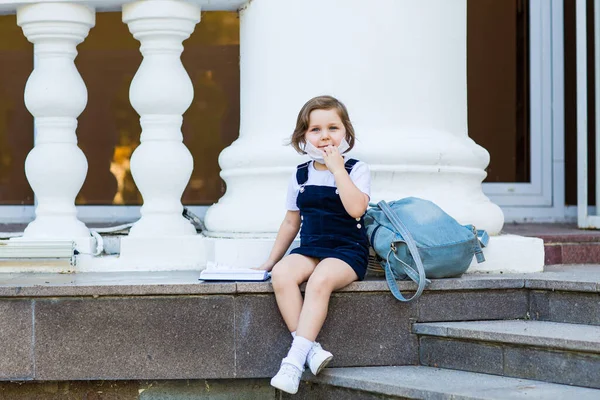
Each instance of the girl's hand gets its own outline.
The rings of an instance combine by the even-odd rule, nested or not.
[[[328,146],[323,150],[324,154],[324,159],[326,166],[331,173],[334,174],[337,172],[343,171],[345,170],[344,165],[344,160],[342,156],[339,152],[337,146]]]
[[[276,263],[275,262],[271,260],[267,260],[267,261],[263,263],[260,267],[251,268],[251,269],[260,270],[264,270],[270,272]]]

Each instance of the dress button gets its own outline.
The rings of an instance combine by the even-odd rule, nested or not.
[[[362,227],[361,224],[357,224],[357,228],[360,229]]]
[[[339,192],[336,188],[335,193],[335,194],[339,194]]]
[[[355,218],[356,221],[360,221],[361,218],[359,217],[360,218]]]
[[[299,192],[302,193],[304,192],[304,187],[300,187]]]

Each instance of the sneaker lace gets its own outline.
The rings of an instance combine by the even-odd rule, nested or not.
[[[317,342],[314,342],[313,346],[311,348],[308,353],[307,357],[309,360],[313,358],[316,354],[317,352],[322,350],[322,346]]]
[[[297,379],[298,378],[302,375],[302,371],[301,371],[295,366],[289,363],[282,363],[279,373],[286,376]]]

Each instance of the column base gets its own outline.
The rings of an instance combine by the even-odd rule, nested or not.
[[[466,273],[491,273],[495,274],[512,273],[527,273],[542,272],[544,267],[544,242],[541,238],[526,237],[515,235],[501,235],[491,237],[488,245],[484,250],[486,261],[480,264],[474,259],[474,260]]]
[[[527,273],[542,272],[544,265],[544,246],[543,239],[511,235],[492,236],[488,245],[484,250],[486,262],[479,264],[474,260],[467,273],[491,273],[495,274],[512,273]],[[275,239],[263,238],[206,238],[206,260],[213,261],[235,268],[252,268],[260,265],[268,258]],[[295,240],[286,254],[292,249],[299,246],[299,240]]]
[[[125,237],[121,239],[121,243],[120,256],[118,260],[118,270],[123,271],[160,271],[183,270],[199,270],[204,269],[206,262],[206,244],[207,238],[201,235],[187,235],[185,236],[143,237],[144,238],[130,237]]]

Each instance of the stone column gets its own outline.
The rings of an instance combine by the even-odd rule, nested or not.
[[[73,62],[77,54],[76,46],[84,40],[95,23],[95,13],[92,8],[75,4],[42,2],[17,8],[17,21],[28,40],[34,44],[35,67],[26,84],[24,95],[25,105],[35,119],[36,143],[25,161],[25,173],[37,199],[36,217],[25,230],[23,240],[53,240],[62,239],[75,241],[78,251],[89,253],[94,242],[87,227],[76,217],[75,197],[83,185],[87,172],[87,159],[77,145],[76,129],[78,116],[83,112],[87,103],[87,89]]]
[[[377,0],[366,3],[361,0],[330,1],[312,0],[285,2],[278,0],[253,0],[241,13],[241,117],[240,138],[220,154],[221,173],[227,185],[227,193],[206,214],[206,225],[213,236],[267,238],[276,232],[284,214],[284,198],[289,177],[299,159],[291,148],[282,146],[283,141],[291,135],[299,108],[311,97],[323,94],[336,96],[347,105],[359,140],[353,155],[369,163],[372,171],[372,200],[393,200],[408,196],[416,196],[432,200],[462,223],[470,223],[497,236],[504,223],[503,211],[483,194],[481,185],[489,159],[489,153],[470,139],[467,132],[466,47],[466,0]],[[258,260],[265,257],[269,246],[251,246],[243,249],[246,259]],[[220,253],[217,240],[216,261],[232,258],[231,254]],[[263,253],[253,258],[248,256],[253,251]],[[538,250],[535,257],[537,265],[540,259]]]
[[[140,41],[143,60],[131,84],[130,91],[130,102],[139,115],[142,131],[140,139],[141,144],[134,152],[131,159],[131,171],[135,182],[143,197],[144,203],[141,209],[142,217],[132,228],[128,237],[122,240],[121,256],[128,260],[128,264],[137,263],[144,269],[171,269],[197,266],[201,262],[199,254],[201,246],[194,226],[182,216],[181,196],[190,178],[193,167],[193,160],[190,152],[184,144],[181,130],[182,116],[193,100],[193,85],[180,60],[183,49],[182,42],[190,36],[200,19],[200,6],[176,0],[144,0],[123,5],[123,21],[136,39]]]

